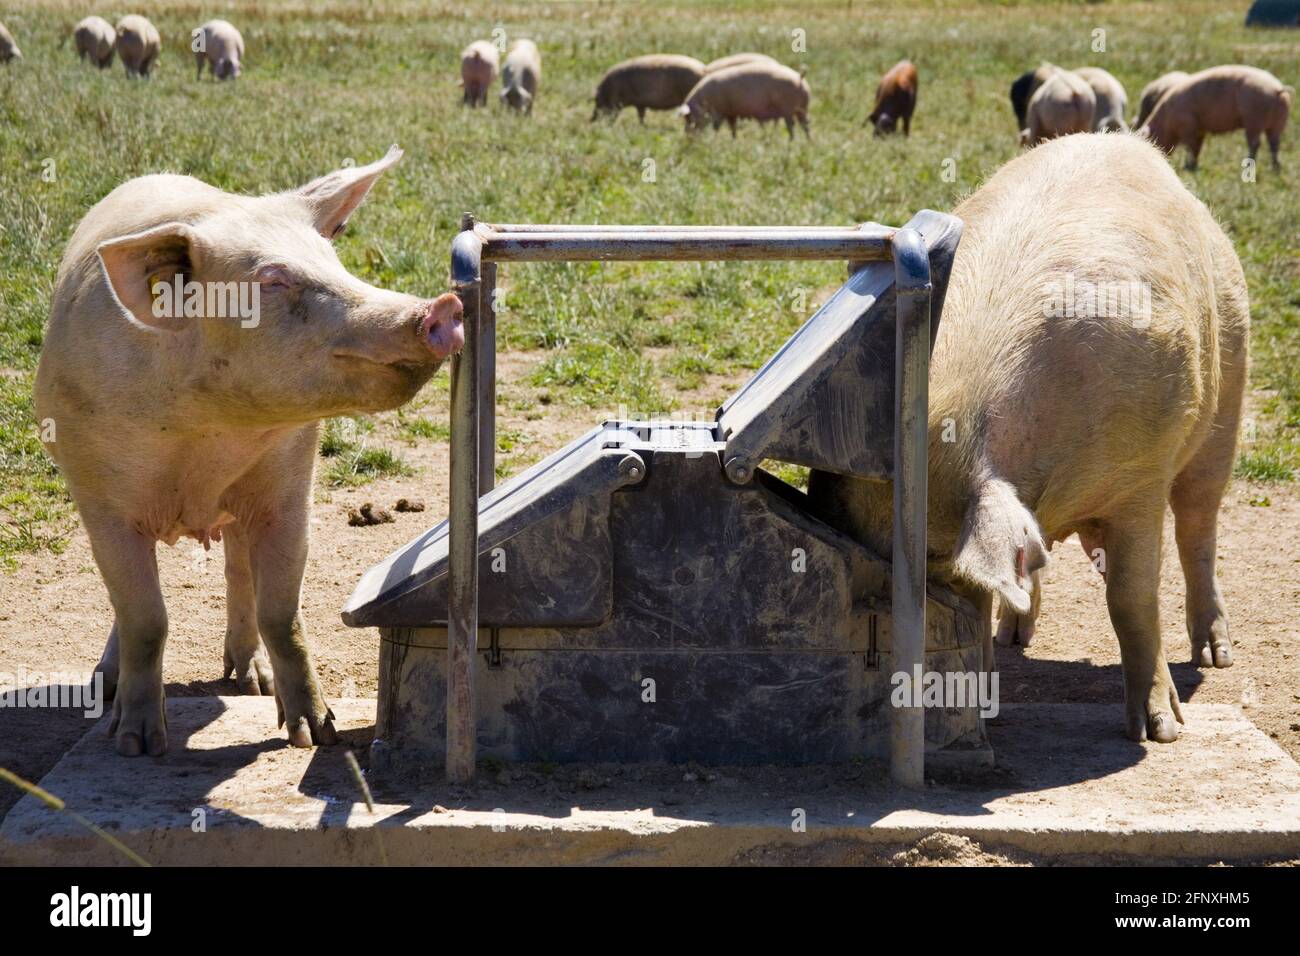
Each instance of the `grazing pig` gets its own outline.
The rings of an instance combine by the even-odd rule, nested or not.
[[[704,69],[705,74],[713,73],[729,67],[754,62],[762,62],[778,66],[780,62],[767,55],[756,53],[739,53],[714,60],[708,63]]]
[[[244,53],[244,43],[240,33],[230,22],[220,19],[214,19],[205,23],[193,32],[198,47],[195,51],[196,63],[196,79],[201,79],[204,66],[208,66],[210,74],[218,80],[237,79],[242,71],[242,57]]]
[[[917,69],[910,61],[904,60],[892,67],[883,77],[876,92],[875,104],[866,121],[874,126],[876,136],[894,133],[901,118],[905,137],[910,134],[910,122],[916,103],[918,83]]]
[[[409,400],[462,343],[459,301],[450,293],[432,301],[373,287],[345,271],[330,243],[383,172],[400,159],[396,146],[379,162],[335,171],[292,191],[258,197],[229,194],[185,175],[150,175],[125,182],[88,211],[69,242],[58,273],[35,388],[36,413],[51,429],[47,444],[75,500],[113,606],[114,622],[99,670],[115,696],[112,726],[119,753],[159,755],[166,749],[162,657],[168,624],[155,556],[156,544],[190,536],[205,545],[224,540],[227,587],[226,670],[246,693],[273,693],[293,746],[334,743],[335,731],[310,658],[299,607],[307,549],[313,471],[320,418],[394,408]]]
[[[521,39],[512,44],[505,61],[502,74],[503,89],[499,98],[510,108],[531,114],[541,75],[541,58],[537,47],[531,40]]]
[[[751,62],[727,68],[706,76],[696,85],[680,108],[688,133],[710,122],[716,131],[725,120],[735,138],[737,121],[741,119],[757,119],[761,124],[771,120],[784,120],[791,140],[796,119],[809,138],[808,112],[811,93],[802,73],[779,64],[770,65],[759,62]]]
[[[1274,169],[1281,168],[1278,156],[1282,134],[1287,122],[1294,91],[1265,70],[1241,65],[1226,65],[1205,70],[1190,76],[1160,99],[1141,131],[1168,154],[1181,144],[1188,149],[1187,169],[1195,169],[1205,136],[1244,128],[1250,157],[1255,159],[1262,133],[1267,136]]]
[[[1029,103],[1037,89],[1059,68],[1049,62],[1043,62],[1036,68],[1021,75],[1010,87],[1010,97],[1017,122],[1017,132],[1027,127],[1027,115]]]
[[[161,48],[160,35],[152,23],[142,16],[132,14],[123,17],[117,24],[115,46],[129,77],[141,76],[148,77],[156,62]]]
[[[112,25],[100,16],[89,16],[78,22],[74,30],[74,41],[79,58],[83,61],[88,59],[100,69],[110,68],[113,58],[116,39],[116,33]]]
[[[1205,206],[1187,191],[1156,149],[1132,134],[1088,134],[1055,140],[1008,163],[954,211],[966,226],[954,260],[929,370],[928,548],[932,575],[960,579],[1001,597],[1018,613],[1030,613],[1030,576],[1044,565],[1050,545],[1078,532],[1088,548],[1104,555],[1106,600],[1120,647],[1129,737],[1171,742],[1179,735],[1180,707],[1161,642],[1158,593],[1164,509],[1171,505],[1186,588],[1187,623],[1194,661],[1223,668],[1232,662],[1227,617],[1216,577],[1217,509],[1233,466],[1247,367],[1249,311],[1243,272],[1230,242]],[[892,553],[892,485],[814,471],[808,491],[820,508],[881,555]]]
[[[1087,83],[1093,90],[1095,103],[1091,132],[1127,131],[1125,116],[1127,106],[1127,94],[1123,87],[1115,77],[1105,70],[1097,67],[1085,66],[1072,71]]]
[[[0,62],[7,63],[14,59],[22,59],[22,53],[13,37],[3,22],[0,22]]]
[[[1159,101],[1164,95],[1190,76],[1184,71],[1172,71],[1150,82],[1143,88],[1140,98],[1139,111],[1132,123],[1133,129],[1141,129]]]
[[[479,40],[472,43],[461,52],[461,77],[460,84],[463,88],[463,103],[472,107],[486,105],[488,91],[497,74],[499,65],[499,53],[497,48],[492,42]]]
[[[1096,101],[1092,88],[1081,77],[1070,71],[1056,69],[1036,91],[1030,100],[1026,115],[1027,128],[1021,131],[1021,145],[1033,146],[1047,139],[1078,133],[1086,133],[1092,130]]]
[[[652,54],[631,59],[618,64],[605,73],[595,92],[595,105],[591,119],[595,121],[601,115],[614,116],[627,106],[635,107],[639,119],[643,124],[646,110],[677,110],[686,100],[687,96],[704,75],[704,64],[691,57],[666,54]]]

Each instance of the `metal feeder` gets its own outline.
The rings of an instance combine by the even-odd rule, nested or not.
[[[366,573],[342,612],[346,625],[379,628],[382,640],[374,766],[381,774],[444,767],[453,782],[472,778],[479,751],[508,760],[593,761],[828,762],[888,756],[893,778],[907,786],[923,785],[925,760],[981,766],[992,758],[976,707],[929,709],[890,706],[891,674],[983,670],[990,608],[984,599],[926,582],[927,387],[929,356],[962,223],[953,217],[924,210],[903,227],[807,228],[485,225],[466,217],[452,247],[452,286],[464,302],[465,347],[452,364],[450,516]],[[707,423],[608,421],[494,490],[496,264],[500,261],[845,259],[850,265],[849,279]],[[869,552],[802,493],[760,468],[766,458],[869,480],[895,479],[893,560]]]

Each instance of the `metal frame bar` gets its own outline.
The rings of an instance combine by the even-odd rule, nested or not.
[[[452,361],[446,774],[451,782],[469,782],[476,770],[475,657],[477,653],[478,497],[495,483],[495,312],[497,262],[570,261],[848,260],[851,270],[871,261],[894,261],[897,294],[893,590],[894,669],[911,674],[924,663],[925,618],[928,373],[931,325],[929,260],[920,234],[911,229],[893,229],[872,223],[856,227],[761,227],[477,224],[467,212],[451,248],[451,284],[464,306],[465,347]],[[924,782],[924,711],[917,708],[893,708],[890,732],[891,776],[902,785],[919,788]]]

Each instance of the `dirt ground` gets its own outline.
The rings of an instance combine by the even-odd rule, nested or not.
[[[1192,666],[1183,620],[1183,585],[1172,541],[1172,520],[1166,522],[1166,549],[1161,588],[1162,627],[1171,666],[1183,701],[1236,704],[1292,757],[1300,760],[1300,497],[1294,486],[1233,483],[1220,516],[1220,577],[1231,619],[1235,664],[1231,669],[1205,672]],[[327,696],[375,696],[378,635],[344,627],[338,613],[363,571],[440,519],[446,513],[448,452],[445,441],[426,440],[413,445],[397,440],[394,417],[383,417],[372,438],[392,445],[416,469],[412,477],[379,480],[360,488],[318,488],[313,509],[313,537],[302,605],[318,670]],[[1037,635],[1029,648],[998,649],[1003,702],[1122,702],[1118,647],[1107,617],[1102,583],[1074,540],[1057,545],[1045,575],[1044,602]],[[82,681],[97,661],[111,623],[110,604],[79,526],[63,554],[27,554],[14,574],[0,575],[0,672],[63,673]],[[234,694],[234,681],[221,681],[225,578],[220,544],[207,553],[195,542],[185,540],[173,548],[159,547],[159,563],[171,620],[164,672],[168,695]],[[498,427],[526,436],[509,463],[515,472],[618,411],[598,412],[542,403],[523,381],[538,352],[501,355]],[[0,764],[32,780],[39,779],[88,726],[78,710],[0,708]],[[899,850],[899,863],[1012,862],[974,847],[940,842]],[[347,511],[369,501],[390,511],[399,497],[423,499],[424,513],[393,513],[394,522],[370,527],[349,527]],[[740,383],[718,378],[677,397],[678,408],[710,419],[718,402]],[[446,392],[429,388],[419,412],[436,421],[446,421]],[[0,791],[0,817],[15,803],[17,793]],[[1115,709],[1117,734],[1123,716]]]

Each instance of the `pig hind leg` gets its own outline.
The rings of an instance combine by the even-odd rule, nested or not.
[[[1282,132],[1281,127],[1268,130],[1267,137],[1271,155],[1273,168],[1280,171],[1281,167],[1279,157],[1280,145]]]
[[[1176,477],[1169,498],[1175,521],[1175,535],[1186,586],[1186,619],[1193,661],[1197,666],[1224,668],[1233,665],[1227,613],[1216,573],[1218,509],[1234,463],[1244,377],[1241,371],[1233,370],[1222,382],[1220,408],[1210,434],[1192,459]]]
[[[1107,564],[1106,585],[1108,609],[1120,646],[1125,693],[1126,734],[1132,739],[1170,742],[1177,739],[1182,718],[1178,698],[1163,650],[1159,621],[1158,592],[1165,494],[1132,502],[1119,517],[1102,522],[1100,531]]]
[[[275,687],[271,663],[259,637],[255,594],[246,533],[238,524],[225,528],[224,538],[227,590],[227,628],[225,638],[223,679],[233,674],[240,692],[247,695],[273,695]]]
[[[116,618],[101,667],[106,679],[116,663],[116,684],[110,734],[115,735],[118,752],[126,756],[163,754],[167,748],[162,669],[162,658],[167,632],[167,617],[158,575],[154,541],[137,532],[130,523],[112,516],[90,516],[91,509],[84,509],[83,518],[97,565],[108,590]]]

